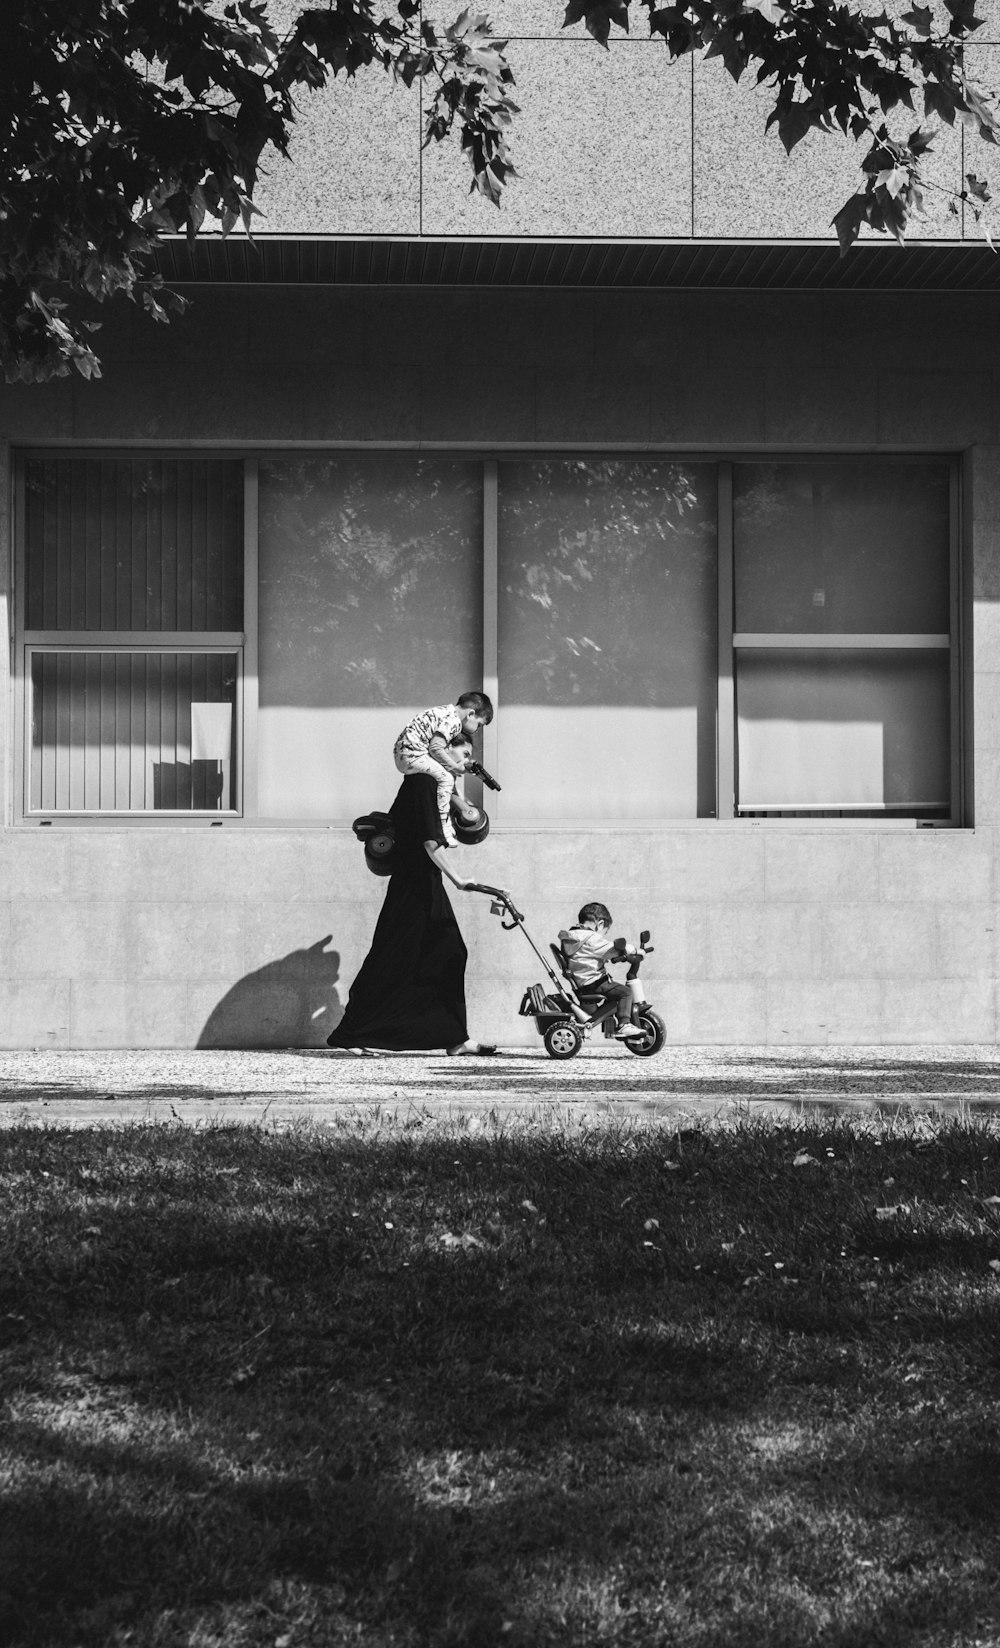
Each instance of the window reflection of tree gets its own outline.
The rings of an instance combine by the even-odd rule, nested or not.
[[[276,462],[262,465],[260,493],[261,668],[269,703],[317,703],[343,706],[390,705],[452,697],[469,672],[481,669],[482,465],[381,455]]]
[[[948,464],[929,460],[925,463],[858,460],[847,462],[734,466],[735,628],[751,632],[854,633],[930,633],[948,630],[950,481]]]
[[[716,467],[649,461],[583,459],[500,465],[500,615],[502,695],[506,703],[659,705],[694,702],[716,656]]]

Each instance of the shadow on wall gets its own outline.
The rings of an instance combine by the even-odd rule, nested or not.
[[[311,946],[291,952],[240,979],[213,1009],[199,1037],[198,1048],[306,1047],[321,1046],[342,1015],[340,996],[334,987],[339,977],[340,953],[327,948],[333,936],[328,934]]]

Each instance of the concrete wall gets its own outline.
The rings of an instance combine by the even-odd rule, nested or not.
[[[640,8],[632,6],[634,35],[615,31],[605,52],[579,26],[562,30],[563,5],[535,0],[500,0],[488,10],[499,37],[507,37],[520,113],[511,137],[517,173],[499,209],[468,192],[471,174],[455,140],[422,149],[424,95],[419,84],[408,89],[376,70],[303,96],[289,163],[275,154],[264,165],[258,227],[263,233],[380,234],[477,237],[586,236],[694,238],[826,238],[833,215],[860,183],[861,148],[839,135],[812,134],[787,157],[776,133],[764,134],[769,97],[748,78],[736,86],[718,60],[688,58],[672,64],[663,42],[650,40]],[[983,238],[973,219],[949,215],[947,191],[961,189],[964,171],[975,170],[1000,185],[1000,162],[988,146],[958,128],[943,131],[935,146],[926,218],[914,227],[912,239]],[[966,57],[973,74],[994,89],[1000,81],[1000,7],[992,6]],[[272,0],[272,11],[291,16],[297,0]],[[911,130],[915,118],[903,111],[900,129]],[[447,21],[460,9],[457,4],[436,13]]]
[[[1000,311],[992,295],[361,291],[201,288],[184,323],[158,330],[127,309],[109,310],[104,380],[0,390],[0,451],[12,444],[150,442],[238,447],[303,442],[501,448],[519,445],[721,451],[861,450],[961,452],[965,468],[969,768],[974,826],[960,831],[710,822],[623,834],[497,830],[467,857],[476,875],[511,886],[544,940],[571,917],[583,895],[603,897],[624,933],[649,924],[659,946],[648,967],[649,996],[665,1009],[672,1040],[699,1042],[994,1042],[997,1038],[997,854],[1000,825],[1000,444],[996,373]],[[0,832],[0,1044],[9,1046],[318,1043],[333,1023],[365,949],[383,893],[348,830],[179,827],[8,828]],[[516,1005],[540,969],[520,935],[503,933],[484,902],[455,894],[472,955],[469,980],[473,1032],[509,1042],[533,1036]],[[4,679],[7,805],[10,819],[10,703]],[[7,517],[0,567],[8,567]]]

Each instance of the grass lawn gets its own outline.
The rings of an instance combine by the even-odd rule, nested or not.
[[[0,1365],[4,1387],[0,1472],[0,1640],[6,1648],[273,1648],[681,1645],[685,1648],[994,1648],[1000,1640],[1000,1135],[995,1125],[907,1120],[881,1130],[843,1124],[804,1129],[743,1123],[682,1132],[530,1119],[446,1124],[375,1116],[316,1131],[140,1126],[116,1132],[23,1129],[0,1133]]]

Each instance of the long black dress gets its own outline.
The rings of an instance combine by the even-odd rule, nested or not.
[[[433,839],[444,845],[435,780],[426,774],[405,776],[389,811],[395,826],[394,866],[368,955],[352,985],[344,1019],[327,1039],[329,1047],[369,1047],[392,1050],[445,1048],[467,1041],[465,982],[467,951],[440,874],[422,844]]]

